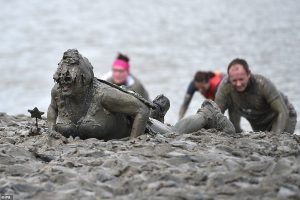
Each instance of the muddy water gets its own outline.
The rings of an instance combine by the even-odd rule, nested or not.
[[[252,1],[194,0],[187,1],[171,0],[160,1],[118,0],[105,1],[55,0],[44,2],[36,0],[19,1],[15,0],[6,1],[0,0],[1,5],[0,20],[0,29],[1,33],[0,42],[0,111],[11,114],[26,113],[27,109],[36,106],[45,111],[49,103],[50,97],[50,90],[53,84],[52,76],[64,51],[70,48],[76,48],[93,63],[95,74],[99,77],[109,70],[112,62],[118,51],[126,53],[131,57],[132,72],[142,80],[153,99],[158,94],[163,93],[171,99],[171,108],[166,117],[166,121],[172,124],[176,123],[179,108],[188,84],[196,70],[217,70],[225,71],[228,63],[235,57],[242,57],[247,59],[254,73],[260,73],[272,79],[279,89],[286,93],[300,114],[300,90],[298,86],[299,79],[300,54],[299,50],[300,42],[300,3],[296,0],[290,0],[283,2],[279,0],[256,0]],[[188,113],[194,113],[204,100],[200,95],[195,95]],[[248,125],[244,121],[244,128],[250,129]],[[297,132],[299,132],[300,126],[298,122]]]

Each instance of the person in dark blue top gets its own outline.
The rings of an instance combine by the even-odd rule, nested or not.
[[[179,119],[183,118],[187,110],[193,96],[195,92],[199,92],[207,99],[215,100],[215,95],[218,88],[218,86],[221,81],[223,77],[222,73],[215,71],[217,72],[207,71],[209,72],[203,71],[199,71],[195,73],[194,80],[193,79],[190,83],[184,98],[184,101],[180,109],[179,115]]]

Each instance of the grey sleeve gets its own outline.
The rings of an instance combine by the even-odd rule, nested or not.
[[[264,77],[260,80],[262,82],[261,87],[262,94],[266,101],[270,104],[271,104],[271,102],[278,98],[280,98],[280,93],[272,82],[268,79]]]
[[[276,112],[278,113],[276,120],[275,119],[272,125],[272,132],[277,133],[282,133],[287,125],[288,121],[288,110],[285,104],[284,103],[282,98],[281,97],[276,99],[271,103],[271,108]]]
[[[283,132],[287,124],[288,120],[288,109],[285,103],[283,98],[280,94],[280,93],[276,88],[272,82],[265,78],[263,81],[264,81],[264,83],[262,89],[262,94],[268,103],[269,103],[272,110],[277,113],[277,117],[274,121],[272,125],[272,132],[279,133]]]
[[[132,76],[134,80],[134,84],[129,86],[127,86],[127,88],[136,92],[139,94],[145,99],[149,101],[150,100],[149,95],[146,89],[140,80],[135,77],[136,76],[130,75]]]

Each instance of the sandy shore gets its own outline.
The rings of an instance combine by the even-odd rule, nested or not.
[[[38,121],[42,129],[42,134],[33,136],[28,135],[30,127],[34,124],[34,120],[24,115],[10,116],[0,112],[0,194],[11,194],[17,199],[122,199],[233,199],[300,199],[300,136],[287,134],[275,135],[265,132],[230,135],[212,130],[203,130],[190,134],[181,135],[175,134],[150,136],[144,135],[132,140],[114,140],[106,142],[95,139],[81,140],[77,138],[63,138],[57,139],[47,136],[45,120]]]

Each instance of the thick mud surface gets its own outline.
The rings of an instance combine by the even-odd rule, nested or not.
[[[202,130],[191,134],[143,135],[133,140],[129,139],[105,141],[94,139],[81,140],[77,138],[57,138],[49,137],[46,132],[45,120],[38,121],[41,128],[41,135],[29,135],[29,129],[34,125],[34,120],[24,115],[12,116],[0,112],[0,194],[11,194],[17,199],[111,199],[236,199],[300,199],[300,135],[283,134],[277,135],[261,132],[230,135],[214,130]]]

